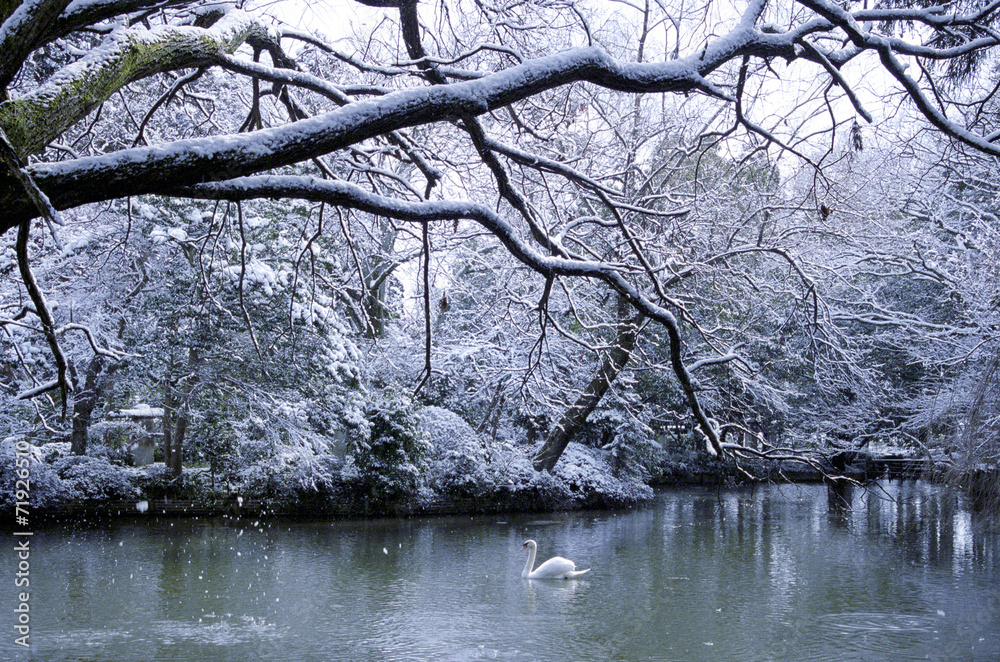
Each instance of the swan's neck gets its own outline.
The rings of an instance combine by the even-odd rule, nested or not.
[[[522,578],[527,578],[531,572],[536,557],[537,547],[535,544],[529,544],[528,549],[528,557],[522,573]]]

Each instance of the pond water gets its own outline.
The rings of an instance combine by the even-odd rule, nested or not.
[[[7,554],[1,659],[61,661],[440,660],[813,660],[1000,660],[1000,529],[967,510],[960,496],[923,483],[904,482],[851,491],[846,508],[821,485],[775,485],[725,490],[686,488],[660,492],[655,502],[637,511],[365,521],[307,522],[158,519],[154,517],[94,525],[76,523],[36,530],[31,540],[30,651],[14,645],[14,554]],[[559,553],[593,570],[583,578],[569,581],[522,580],[525,538],[539,541],[539,560]]]

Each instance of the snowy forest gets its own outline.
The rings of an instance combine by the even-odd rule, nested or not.
[[[926,457],[954,471],[996,468],[1000,450],[1000,202],[1000,2],[763,0],[686,3],[669,0],[364,0],[322,3],[189,0],[0,0],[0,467],[4,508],[14,508],[15,448],[30,448],[33,506],[174,497],[320,503],[334,499],[389,511],[453,499],[487,509],[628,503],[649,497],[651,485],[700,473],[749,477],[788,463],[823,469],[834,453],[894,449]]]

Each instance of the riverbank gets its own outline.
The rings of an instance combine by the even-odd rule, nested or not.
[[[835,455],[822,468],[790,462],[733,463],[690,451],[663,452],[641,471],[622,464],[612,452],[570,443],[554,472],[535,472],[531,462],[533,447],[508,445],[487,446],[467,430],[459,418],[441,409],[430,416],[427,436],[433,439],[425,461],[406,488],[390,489],[336,457],[320,456],[310,465],[288,461],[247,466],[240,472],[218,477],[209,466],[188,467],[176,477],[161,462],[132,468],[103,457],[70,455],[67,443],[52,443],[36,446],[20,438],[0,441],[0,526],[11,525],[19,505],[31,512],[31,521],[114,518],[131,516],[320,518],[415,517],[440,515],[517,513],[632,508],[653,498],[653,488],[684,485],[733,485],[752,482],[819,482],[833,475],[859,483],[879,478],[925,478],[962,487],[982,509],[1000,510],[1000,473],[983,469],[963,473],[914,458],[881,458],[859,453]]]
[[[294,464],[249,466],[244,472],[224,478],[216,475],[207,466],[186,468],[175,477],[162,462],[135,468],[118,464],[101,457],[71,455],[66,444],[54,443],[37,446],[10,439],[0,443],[0,518],[11,523],[18,505],[31,512],[32,521],[71,518],[103,518],[150,514],[166,516],[343,517],[410,516],[474,513],[536,512],[603,508],[624,509],[646,502],[654,495],[651,487],[638,475],[616,471],[607,453],[573,444],[554,473],[536,471],[531,464],[530,448],[510,448],[477,458],[454,452],[432,454],[410,489],[386,490],[383,484],[373,484],[371,477],[332,461],[324,475]],[[26,481],[28,488],[19,489],[18,480]]]
[[[620,490],[607,494],[592,489],[586,494],[556,480],[550,481],[549,489],[517,493],[507,488],[477,495],[441,495],[427,491],[390,504],[372,502],[359,494],[339,493],[302,493],[284,496],[255,494],[238,490],[212,490],[206,483],[206,472],[201,469],[188,469],[180,479],[169,479],[163,465],[150,465],[148,472],[128,471],[142,488],[132,488],[132,494],[122,495],[122,480],[108,481],[105,473],[101,495],[93,485],[87,498],[69,498],[31,509],[33,521],[92,520],[127,518],[182,517],[205,517],[303,519],[327,518],[346,519],[389,516],[406,517],[543,512],[600,509],[625,510],[644,503],[653,495],[640,487],[627,498]],[[746,475],[721,462],[708,461],[660,476],[650,487],[661,488],[698,485],[733,485],[750,482]],[[966,493],[982,502],[976,509],[987,509],[993,503],[1000,477],[984,472],[974,472],[968,476]],[[814,469],[771,467],[770,473],[761,473],[761,483],[791,482],[811,483],[824,481],[824,474]],[[940,469],[920,476],[933,482],[952,482],[953,476]],[[852,468],[844,474],[861,483],[884,476],[863,474]],[[4,508],[3,522],[12,522],[13,509]]]
[[[597,509],[626,510],[646,503],[653,493],[624,499],[621,494],[564,495],[557,499],[554,494],[516,495],[504,490],[476,496],[423,495],[389,504],[373,503],[363,498],[350,498],[316,494],[302,495],[296,499],[192,489],[198,482],[196,470],[177,481],[177,487],[162,486],[157,496],[149,496],[140,491],[128,498],[99,498],[71,499],[41,507],[31,507],[32,522],[50,522],[76,519],[90,520],[147,517],[219,517],[242,518],[311,519],[321,518],[350,519],[377,517],[412,517],[592,510]],[[996,510],[1000,475],[979,471],[967,475],[957,486],[971,499],[974,511]],[[686,486],[732,486],[752,482],[730,471],[723,474],[692,473],[669,481],[660,480],[651,486],[657,489]],[[816,483],[825,480],[817,471],[782,471],[759,481],[763,483]],[[921,477],[932,482],[955,484],[954,477],[941,470]],[[1,528],[13,521],[14,508],[3,508]],[[872,479],[856,475],[852,479],[862,484]]]

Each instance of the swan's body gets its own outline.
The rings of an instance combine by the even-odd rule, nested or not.
[[[537,544],[535,540],[528,540],[523,544],[522,549],[528,549],[529,553],[527,561],[521,574],[522,578],[537,579],[574,579],[586,573],[591,569],[577,570],[573,561],[557,556],[546,561],[536,568],[532,569],[536,558]]]

